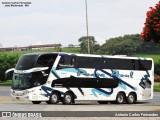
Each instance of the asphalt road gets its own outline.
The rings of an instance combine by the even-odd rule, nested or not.
[[[10,91],[11,87],[7,86],[0,86],[0,96],[10,96]]]

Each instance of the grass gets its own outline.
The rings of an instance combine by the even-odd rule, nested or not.
[[[1,52],[0,54],[3,53],[7,54],[8,55],[12,54],[11,55],[13,54],[18,55],[19,55],[19,56],[24,54],[36,52],[57,52],[58,51],[70,53],[80,53],[80,48],[76,47],[71,47],[73,48],[68,47],[65,47],[61,48],[53,48],[39,49],[32,50],[18,51],[11,51]]]
[[[155,82],[154,85],[154,91],[159,92],[160,92],[160,82]]]
[[[78,48],[74,47],[76,48],[72,47],[74,48],[65,47],[63,48],[62,49],[63,52],[72,53],[80,53],[80,48]]]
[[[12,84],[12,80],[8,80],[3,82],[1,80],[0,82],[0,86],[11,86]]]
[[[132,55],[135,57],[139,57],[148,58],[152,58],[154,61],[154,63],[160,62],[160,55],[149,55],[141,54]]]

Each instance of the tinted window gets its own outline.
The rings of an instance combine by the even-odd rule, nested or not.
[[[76,58],[73,56],[61,56],[60,60],[58,64],[57,69],[70,68],[76,67],[75,66]]]
[[[75,67],[73,68],[92,68],[96,69],[94,68],[107,69],[111,69],[128,70],[151,70],[152,65],[152,61],[150,60],[143,60],[131,59],[127,59],[111,58],[106,58],[90,57],[70,56],[62,56],[60,60],[57,68],[59,69]]]
[[[103,63],[102,64],[103,60],[101,58],[91,57],[77,57],[76,62],[76,67],[79,68],[101,68],[101,66]]]
[[[93,68],[108,69],[112,69],[129,70],[151,70],[152,65],[152,61],[150,60],[140,60],[130,59],[126,59],[110,58],[104,58],[88,57],[77,57],[76,60],[76,67],[79,68]]]
[[[58,55],[50,54],[44,54],[46,55],[41,55],[38,59],[36,63],[35,67],[49,67],[49,69],[45,72],[49,73],[52,67],[57,56]]]
[[[17,70],[26,70],[36,67],[49,67],[50,70],[51,68],[52,67],[55,60],[57,56],[58,55],[50,54],[45,54],[43,55],[23,55],[18,61],[16,67]]]
[[[30,69],[34,67],[36,60],[37,62],[38,56],[39,55],[23,55],[18,61],[16,66],[16,70],[26,70]]]
[[[126,59],[119,59],[113,58],[115,59],[111,58],[105,59],[106,62],[103,64],[103,70],[104,68],[111,69],[116,69],[129,70],[133,70],[134,68],[133,69],[133,64],[132,60]]]
[[[38,59],[36,63],[35,67],[48,67],[52,66],[57,56],[58,55],[41,55]]]
[[[136,67],[137,66],[136,70],[151,70],[152,65],[152,61],[150,60],[136,60],[135,63]]]
[[[14,72],[13,76],[12,89],[18,89],[22,90],[31,88],[37,86],[41,85],[46,83],[48,76],[43,76],[42,72],[39,71],[37,72],[22,74],[15,74]]]

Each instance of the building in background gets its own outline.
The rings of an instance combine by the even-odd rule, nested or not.
[[[1,52],[6,51],[22,51],[27,50],[40,49],[53,48],[57,47],[61,47],[63,45],[59,44],[46,44],[44,45],[32,45],[24,47],[1,47],[0,50]]]

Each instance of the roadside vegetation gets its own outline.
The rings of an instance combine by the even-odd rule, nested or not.
[[[160,82],[155,82],[154,85],[154,91],[159,92],[160,92]]]
[[[0,86],[11,86],[12,84],[12,80],[8,80],[4,81],[0,81]]]

